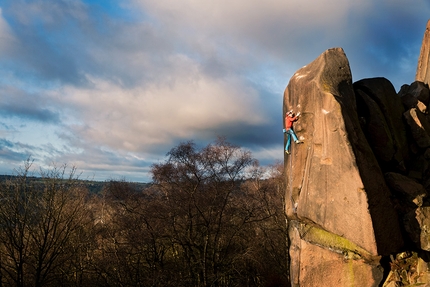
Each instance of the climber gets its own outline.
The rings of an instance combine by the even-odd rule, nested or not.
[[[298,119],[300,115],[300,111],[296,116],[292,109],[290,111],[286,113],[285,120],[285,130],[284,128],[282,132],[287,133],[287,142],[285,148],[285,150],[286,154],[290,154],[289,149],[291,140],[291,136],[292,136],[295,143],[299,144],[303,142],[299,141],[293,129],[293,123],[298,120]]]

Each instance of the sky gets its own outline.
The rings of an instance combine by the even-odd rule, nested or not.
[[[166,161],[166,153],[182,142],[192,141],[202,147],[222,136],[229,142],[251,151],[263,166],[283,160],[282,105],[283,93],[290,79],[297,70],[311,62],[328,48],[343,47],[349,61],[354,81],[374,77],[384,77],[391,81],[397,92],[402,85],[414,82],[420,49],[427,22],[430,17],[429,0],[227,0],[0,0],[0,174],[15,174],[30,157],[35,170],[64,165],[75,167],[81,179],[151,182],[151,165]]]

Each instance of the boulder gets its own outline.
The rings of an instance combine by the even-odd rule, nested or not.
[[[425,148],[430,147],[430,124],[424,114],[419,111],[415,108],[413,108],[408,110],[404,113],[404,117],[408,126],[412,136],[416,144],[421,148]]]
[[[411,85],[403,85],[400,90],[398,94],[406,110],[413,108],[417,109],[424,114],[428,114],[428,107],[430,96],[430,92],[426,84],[418,81],[414,81]]]
[[[357,101],[359,105],[361,113],[358,114],[362,128],[368,141],[372,148],[376,157],[380,161],[388,164],[392,161],[395,155],[396,151],[394,140],[385,116],[383,112],[375,101],[369,96],[361,90],[356,90]]]
[[[412,95],[416,98],[426,106],[428,106],[429,103],[430,93],[427,85],[422,82],[418,81],[415,81],[409,86],[408,93]]]
[[[427,196],[427,192],[422,184],[419,183],[415,180],[404,175],[392,172],[385,173],[386,182],[390,189],[402,197],[403,197],[408,201],[419,207],[423,205],[423,199]]]
[[[392,287],[411,286],[430,287],[429,279],[430,275],[427,262],[420,257],[421,255],[416,252],[403,252],[391,257],[390,265],[393,267],[389,273],[385,282],[382,287]]]
[[[427,159],[426,158],[425,154],[419,153],[411,159],[409,163],[409,167],[407,172],[407,176],[416,180],[424,185],[424,184],[428,178],[429,160]],[[426,151],[428,150],[430,149],[426,149]]]
[[[426,251],[430,251],[430,207],[426,206],[427,207],[419,207],[406,215],[404,220],[406,232],[408,232],[412,240],[417,246],[419,248]]]
[[[403,162],[408,159],[408,146],[404,124],[402,118],[405,109],[391,82],[384,77],[374,78],[363,79],[354,83],[354,88],[357,98],[357,103],[364,102],[357,110],[359,117],[367,117],[368,124],[364,132],[377,158],[384,164],[394,165],[403,170]],[[375,103],[369,103],[371,98]]]
[[[426,114],[427,112],[428,114],[427,107],[424,103],[420,101],[414,96],[408,93],[402,94],[399,93],[401,101],[405,108],[406,109],[416,108],[417,109],[421,112]]]

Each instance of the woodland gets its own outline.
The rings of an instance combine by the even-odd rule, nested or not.
[[[153,165],[151,170],[152,182],[140,188],[124,180],[112,180],[105,182],[101,192],[93,193],[79,178],[77,168],[69,168],[65,165],[40,172],[40,178],[33,177],[32,160],[26,161],[14,177],[3,179],[0,184],[0,286],[185,286],[288,286],[288,243],[286,217],[284,211],[284,182],[282,178],[283,167],[278,163],[271,166],[260,166],[248,151],[221,138],[200,149],[192,141],[182,143],[170,150],[165,161]]]

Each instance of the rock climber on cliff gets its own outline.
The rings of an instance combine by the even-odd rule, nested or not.
[[[293,123],[298,120],[299,116],[300,116],[300,112],[296,114],[292,111],[294,110],[290,110],[290,111],[286,113],[285,120],[285,129],[283,129],[283,132],[287,134],[287,142],[285,148],[285,150],[286,154],[290,154],[289,149],[291,141],[291,137],[293,137],[294,143],[299,144],[303,142],[299,141],[293,129]]]

